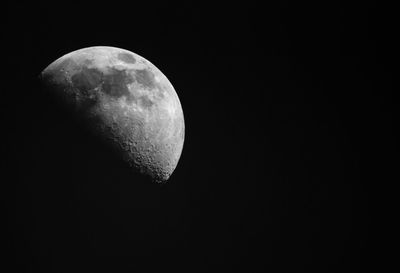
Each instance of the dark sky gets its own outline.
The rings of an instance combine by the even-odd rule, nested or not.
[[[2,79],[2,153],[5,160],[2,182],[2,248],[7,254],[0,266],[11,268],[1,272],[128,272],[147,273],[170,272],[377,272],[384,264],[377,258],[381,253],[387,225],[382,193],[390,190],[390,172],[395,145],[392,120],[394,105],[392,93],[394,39],[392,7],[382,7],[367,1],[361,5],[329,4],[318,5],[290,4],[280,1],[278,5],[252,6],[242,1],[225,5],[185,4],[107,1],[88,4],[84,1],[40,3],[33,4],[9,3],[6,7],[6,21],[2,31],[4,68],[9,72]],[[157,66],[174,85],[183,106],[186,128],[184,149],[178,166],[167,184],[160,187],[135,176],[96,141],[81,131],[38,87],[36,77],[48,64],[65,54],[80,48],[98,45],[121,47],[141,55]]]

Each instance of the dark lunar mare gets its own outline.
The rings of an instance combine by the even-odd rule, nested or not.
[[[73,86],[77,88],[82,92],[86,92],[95,88],[99,86],[103,81],[103,75],[98,69],[83,67],[81,72],[76,74],[72,75],[71,79]]]
[[[104,75],[104,82],[102,86],[102,91],[106,94],[116,99],[125,96],[129,100],[135,100],[136,98],[132,96],[129,90],[128,85],[134,82],[136,80],[125,70],[119,70],[111,68],[109,73]]]
[[[70,59],[66,59],[53,69],[65,72],[63,73],[55,73],[44,75],[46,77],[52,77],[44,80],[48,85],[47,89],[55,90],[59,90],[61,95],[65,95],[62,91],[66,86],[70,86],[73,97],[67,96],[64,99],[69,100],[68,104],[73,103],[78,111],[84,111],[89,109],[97,103],[98,99],[98,92],[102,92],[108,96],[117,99],[123,97],[127,99],[128,103],[136,103],[143,107],[148,108],[153,106],[155,102],[144,94],[139,95],[129,90],[128,85],[136,82],[150,92],[157,92],[157,96],[163,97],[160,87],[155,81],[155,77],[153,73],[146,69],[121,69],[109,68],[106,74],[98,69],[82,66],[78,71],[78,65]],[[71,75],[69,84],[67,75]],[[92,61],[84,63],[88,65],[92,63]]]
[[[118,59],[126,63],[132,64],[136,63],[136,60],[132,54],[126,53],[119,53],[118,55]]]
[[[81,109],[88,109],[97,103],[98,97],[94,89],[102,85],[103,81],[103,74],[99,70],[91,68],[83,67],[81,71],[72,75],[71,78],[72,88],[74,89],[76,101]]]
[[[140,69],[142,70],[137,70],[135,71],[136,79],[137,82],[146,88],[151,89],[155,87],[155,78],[154,74],[150,71],[146,69]]]
[[[154,105],[154,103],[147,95],[135,95],[135,92],[130,92],[128,85],[134,83],[135,81],[144,87],[148,88],[149,92],[157,92],[158,86],[155,85],[153,73],[145,69],[139,70],[122,70],[111,68],[109,70],[106,74],[95,68],[83,67],[80,71],[72,75],[71,79],[72,87],[75,88],[77,100],[84,102],[83,108],[89,107],[96,103],[97,99],[96,91],[93,89],[100,87],[99,91],[103,92],[107,95],[116,99],[125,96],[129,104],[130,103],[138,103],[143,107],[150,107]]]

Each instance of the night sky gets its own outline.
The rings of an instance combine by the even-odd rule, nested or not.
[[[392,7],[378,7],[373,1],[351,6],[338,4],[310,5],[281,3],[255,7],[242,1],[223,5],[195,3],[176,4],[141,1],[78,3],[61,2],[39,3],[34,4],[8,3],[2,32],[3,66],[8,71],[2,78],[2,153],[4,159],[0,191],[3,205],[1,246],[3,253],[0,272],[135,272],[139,273],[180,272],[200,273],[211,272],[378,272],[384,263],[378,258],[385,248],[381,244],[386,234],[386,212],[382,193],[391,191],[390,169],[394,164],[391,156],[395,149],[392,118],[394,107],[392,90],[394,39]],[[120,47],[139,54],[157,66],[171,81],[181,101],[185,119],[185,143],[178,166],[166,185],[157,185],[135,175],[103,145],[86,133],[39,88],[37,76],[49,64],[66,53],[85,47],[100,45]]]

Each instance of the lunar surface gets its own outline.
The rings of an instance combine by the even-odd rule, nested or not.
[[[142,57],[127,50],[113,47],[98,46],[85,48],[66,54],[49,65],[40,75],[43,86],[63,101],[69,110],[75,114],[98,136],[117,151],[117,154],[135,170],[149,177],[154,181],[160,183],[166,182],[177,166],[183,148],[185,128],[182,108],[178,97],[172,85],[163,73],[150,62]]]

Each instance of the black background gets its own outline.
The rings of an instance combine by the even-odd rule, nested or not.
[[[4,272],[365,272],[380,270],[391,259],[381,260],[387,224],[384,192],[390,192],[392,156],[394,150],[392,80],[394,39],[392,7],[379,7],[372,1],[353,6],[338,3],[312,5],[284,3],[255,6],[245,3],[209,5],[188,1],[184,4],[109,1],[92,3],[51,1],[26,5],[22,3],[7,4],[2,36],[6,49],[3,53],[3,65],[9,73],[3,75],[1,101],[3,134],[2,149],[5,160],[1,193],[4,208],[2,242]],[[167,184],[162,186],[150,183],[134,175],[102,146],[85,133],[38,88],[36,77],[48,64],[65,54],[82,47],[105,45],[128,49],[150,60],[169,78],[179,95],[185,115],[186,134],[183,152],[178,166]]]

